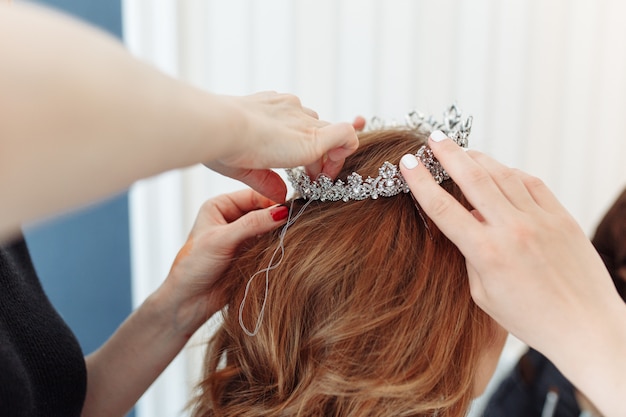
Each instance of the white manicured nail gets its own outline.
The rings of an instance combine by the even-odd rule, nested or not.
[[[418,164],[418,159],[414,156],[416,155],[409,154],[405,154],[401,159],[401,164],[406,168],[410,170],[414,169]]]
[[[430,137],[433,141],[437,142],[441,142],[443,140],[448,138],[446,134],[440,130],[436,130],[432,132],[431,131]]]

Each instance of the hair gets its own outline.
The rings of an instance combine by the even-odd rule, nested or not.
[[[624,189],[597,226],[592,242],[602,259],[612,278],[618,292],[624,301],[626,301],[626,189]]]
[[[308,416],[460,416],[466,413],[473,397],[473,383],[481,353],[494,337],[493,322],[471,299],[464,257],[420,209],[410,194],[402,194],[394,197],[344,202],[311,202],[303,214],[288,230],[284,240],[285,253],[281,265],[270,272],[267,302],[261,327],[256,337],[247,336],[240,326],[238,314],[247,282],[254,273],[267,266],[278,241],[279,230],[246,243],[239,256],[220,282],[228,297],[228,307],[223,310],[223,322],[209,342],[206,353],[204,375],[194,402],[194,416]],[[346,160],[340,178],[354,172],[375,177],[384,160],[397,164],[403,154],[417,151],[426,141],[426,137],[413,131],[396,129],[362,133],[358,150]],[[262,307],[265,288],[264,279],[255,279],[251,284],[242,318],[248,328],[253,328]],[[469,209],[468,203],[454,182],[447,180],[441,185]],[[295,199],[293,213],[297,212],[305,202]]]

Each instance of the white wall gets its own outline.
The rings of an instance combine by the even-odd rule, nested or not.
[[[622,129],[626,112],[626,3],[619,0],[464,0],[263,0],[125,0],[124,5],[124,28],[127,45],[134,53],[170,73],[213,92],[240,95],[262,90],[292,91],[326,120],[348,121],[358,114],[400,118],[413,107],[438,116],[452,101],[475,119],[469,146],[490,154],[507,164],[521,168],[544,179],[588,233],[626,182],[626,143]],[[137,304],[164,278],[202,200],[242,186],[197,166],[141,182],[131,192],[134,292]],[[180,358],[142,401],[138,416],[175,416],[184,403],[196,374],[198,352]]]

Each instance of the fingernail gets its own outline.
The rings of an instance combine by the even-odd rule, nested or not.
[[[281,205],[270,210],[270,212],[271,216],[274,221],[280,221],[285,219],[288,217],[289,209],[285,206]]]
[[[448,138],[446,134],[440,130],[436,130],[430,133],[430,139],[436,142],[440,142]]]
[[[406,168],[410,170],[414,169],[418,164],[418,159],[414,156],[416,155],[409,154],[405,154],[401,159],[401,164]]]

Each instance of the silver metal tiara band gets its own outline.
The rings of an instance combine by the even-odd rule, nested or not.
[[[368,176],[365,180],[360,174],[354,172],[347,177],[346,181],[339,179],[334,181],[325,174],[320,174],[316,180],[312,180],[306,173],[303,167],[294,168],[286,170],[287,176],[295,191],[300,197],[308,200],[337,201],[363,200],[368,198],[389,197],[409,192],[409,188],[397,165],[385,161],[379,169],[377,177],[373,178]],[[416,131],[428,135],[435,130],[440,130],[460,146],[467,148],[469,135],[471,131],[472,117],[463,120],[461,113],[456,106],[452,105],[443,113],[443,119],[440,123],[431,116],[427,118],[420,112],[412,111],[405,117],[405,124],[399,126],[395,121],[388,124],[375,116],[365,128],[369,131],[394,128],[404,128]],[[431,173],[436,182],[440,184],[450,177],[434,156],[432,151],[427,145],[423,145],[415,154],[418,159]]]

